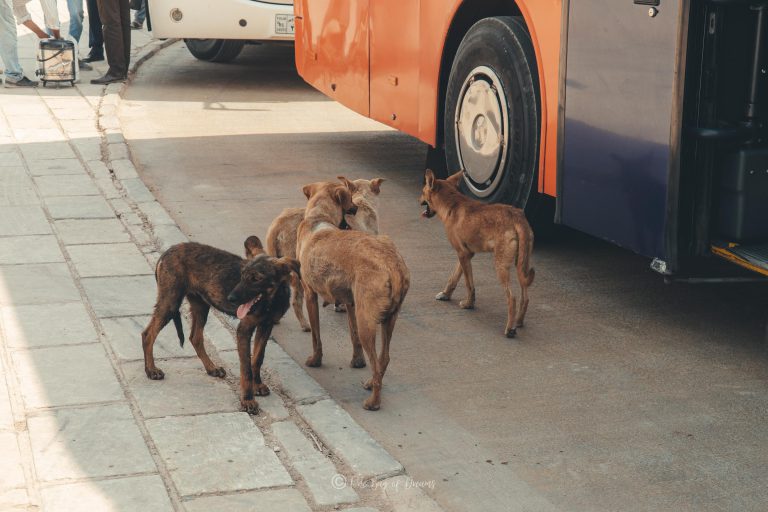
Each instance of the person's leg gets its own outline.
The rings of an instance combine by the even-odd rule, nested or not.
[[[5,78],[7,82],[19,82],[23,77],[23,73],[18,56],[18,46],[16,24],[14,17],[12,8],[9,0],[0,0],[0,57],[3,62]]]
[[[127,64],[125,56],[126,54],[124,47],[123,26],[121,12],[121,8],[122,0],[98,0],[98,8],[103,27],[103,34],[104,42],[109,69],[107,75],[114,77],[124,77],[127,73]],[[125,2],[127,6],[127,0]]]
[[[130,0],[119,0],[119,4],[121,21],[122,36],[123,40],[124,64],[125,62],[123,76],[126,76],[130,60],[131,42],[131,29],[130,25],[131,21],[130,4]]]
[[[97,0],[87,0],[87,4],[89,28],[89,46],[91,49],[86,60],[93,61],[103,60],[104,56],[104,44],[101,19],[99,13]]]
[[[70,17],[68,34],[78,44],[82,34],[84,17],[83,4],[83,0],[67,0],[67,5]]]
[[[147,5],[146,0],[142,0],[141,8],[137,10],[134,16],[133,23],[138,25],[139,27],[143,26],[144,22],[146,18],[146,13]]]

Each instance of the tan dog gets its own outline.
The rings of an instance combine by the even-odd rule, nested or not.
[[[532,230],[521,209],[501,204],[487,204],[464,196],[457,187],[464,171],[457,172],[446,180],[436,179],[433,171],[427,170],[425,183],[420,200],[421,204],[426,207],[422,215],[430,219],[436,214],[444,224],[448,239],[458,255],[459,261],[444,290],[436,296],[436,300],[449,301],[463,272],[468,292],[467,298],[460,302],[460,308],[474,309],[475,291],[471,263],[474,254],[480,252],[493,252],[496,271],[506,294],[508,305],[508,315],[505,331],[506,337],[515,337],[517,327],[522,327],[528,304],[528,288],[533,282],[535,271],[530,266],[534,237]],[[510,286],[510,269],[514,264],[517,269],[517,275],[521,290],[521,307],[516,312],[516,300]]]
[[[301,271],[312,334],[313,354],[305,363],[309,366],[320,366],[322,362],[322,345],[320,337],[318,296],[328,303],[341,303],[347,306],[350,332],[353,348],[352,367],[364,367],[363,350],[367,354],[373,377],[363,386],[373,392],[364,403],[364,409],[379,410],[382,381],[389,362],[389,345],[398,315],[409,287],[409,270],[390,238],[352,230],[343,230],[338,227],[345,213],[358,209],[353,203],[347,180],[342,179],[348,185],[337,183],[316,183],[304,186],[303,191],[308,200],[305,216],[298,229],[297,255],[302,266]],[[382,352],[377,357],[376,344],[377,324],[381,324]]]
[[[356,215],[345,215],[344,220],[351,229],[378,235],[378,202],[383,178],[376,178],[372,180],[361,179],[350,181],[345,179],[348,187],[352,192],[352,201],[358,208]],[[287,208],[282,211],[280,215],[273,220],[267,232],[266,239],[266,253],[274,257],[283,257],[296,258],[297,232],[299,224],[304,218],[305,208]],[[308,333],[311,329],[304,316],[303,309],[303,287],[295,274],[291,278],[292,296],[292,306],[295,314],[303,330]],[[338,307],[339,312],[344,310]]]

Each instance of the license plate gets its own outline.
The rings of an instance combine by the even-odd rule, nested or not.
[[[294,16],[287,14],[275,14],[275,30],[276,34],[294,35]]]

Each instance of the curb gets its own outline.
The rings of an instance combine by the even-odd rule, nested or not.
[[[190,240],[142,181],[137,171],[137,165],[124,138],[117,116],[117,111],[124,93],[141,65],[163,49],[179,41],[179,38],[150,43],[139,50],[130,67],[128,80],[111,90],[111,86],[106,86],[102,102],[96,108],[98,124],[102,132],[102,159],[105,173],[101,176],[94,171],[95,177],[104,179],[99,186],[109,179],[118,191],[118,197],[109,197],[110,192],[103,191],[149,261],[154,265],[162,252],[172,245]],[[280,384],[273,387],[288,407],[312,429],[334,455],[340,458],[356,477],[369,481],[387,482],[407,478],[405,468],[364,429],[297,363],[280,346],[273,337],[273,343],[267,352],[267,373],[271,380]],[[235,348],[233,324],[222,314],[216,310],[209,318],[205,337],[216,350],[218,359],[223,361],[231,375],[238,375],[237,357],[231,357]],[[406,507],[402,502],[396,509],[440,511],[440,507],[422,491],[408,495]],[[282,420],[280,411],[276,414],[266,406],[262,410],[276,421]]]

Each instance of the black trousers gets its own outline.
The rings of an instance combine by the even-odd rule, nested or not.
[[[108,73],[113,76],[126,76],[130,59],[131,40],[129,0],[97,0],[99,14],[103,27],[103,37],[109,69]]]
[[[104,43],[102,29],[102,23],[99,14],[97,0],[86,0],[89,20],[89,46],[95,54],[103,53],[103,49]]]

